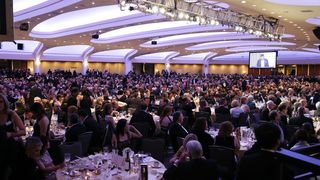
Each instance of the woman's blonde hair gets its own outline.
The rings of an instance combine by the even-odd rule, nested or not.
[[[184,138],[183,142],[183,146],[186,147],[186,145],[189,141],[194,140],[198,140],[197,136],[195,134],[191,133],[189,134]]]

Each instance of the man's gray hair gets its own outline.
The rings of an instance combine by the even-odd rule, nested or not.
[[[197,159],[202,157],[203,153],[202,147],[199,141],[195,140],[193,140],[189,141],[186,145],[186,147],[191,157],[189,158],[193,159]]]

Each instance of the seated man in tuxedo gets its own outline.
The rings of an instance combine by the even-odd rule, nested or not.
[[[173,179],[176,180],[176,179],[180,180],[192,180],[196,179],[207,180],[218,180],[221,175],[222,174],[220,169],[216,162],[209,160],[204,159],[202,156],[203,154],[202,147],[199,141],[194,140],[190,140],[186,145],[187,150],[189,154],[190,160],[191,161],[180,162],[182,163],[176,163],[172,166],[167,169],[163,175],[164,179],[169,180]]]
[[[145,103],[141,103],[140,106],[140,110],[134,113],[130,121],[130,125],[132,125],[136,123],[145,123],[149,125],[148,137],[152,137],[154,135],[156,127],[155,123],[151,114],[147,112],[147,105]]]
[[[268,68],[269,66],[268,58],[267,60],[264,56],[264,54],[260,54],[260,57],[257,61],[256,67],[264,68]]]
[[[269,100],[268,102],[267,100],[266,107],[264,107],[261,111],[261,120],[266,121],[270,121],[269,114],[270,112],[276,108],[276,105],[273,101]]]
[[[289,125],[295,125],[301,127],[302,125],[303,124],[307,122],[311,124],[312,125],[313,125],[313,121],[312,119],[305,116],[305,109],[304,107],[300,107],[299,109],[298,107],[298,116],[296,117],[291,118],[289,121]]]
[[[237,177],[238,180],[258,180],[256,179],[263,180],[280,180],[281,178],[280,173],[281,175],[281,164],[280,160],[276,157],[275,153],[280,145],[280,137],[281,133],[278,127],[272,123],[265,123],[257,127],[255,131],[256,138],[259,145],[259,150],[256,150],[255,153],[251,153],[243,157],[240,162]],[[290,179],[289,171],[284,170],[284,179]]]
[[[177,139],[178,137],[185,138],[185,137],[188,133],[188,132],[182,125],[184,117],[182,113],[183,112],[177,111],[173,114],[173,121],[169,128],[169,134],[172,145],[175,152],[177,152],[179,148],[178,142]]]
[[[68,128],[67,129],[65,134],[66,142],[73,142],[78,141],[78,136],[81,134],[86,132],[86,127],[80,123],[79,117],[76,113],[72,114],[69,117],[70,125],[72,125]]]

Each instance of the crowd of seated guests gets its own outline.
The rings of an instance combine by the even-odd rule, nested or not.
[[[132,145],[136,139],[157,137],[166,139],[166,146],[172,146],[174,153],[179,152],[175,159],[185,159],[188,143],[183,143],[183,149],[179,145],[178,138],[186,138],[189,133],[193,133],[201,146],[201,150],[195,142],[189,147],[197,152],[188,157],[196,163],[213,165],[208,162],[198,161],[199,157],[209,158],[208,147],[215,144],[233,149],[235,153],[239,150],[240,144],[239,126],[253,127],[263,122],[272,124],[279,129],[280,146],[289,149],[305,144],[318,143],[319,131],[314,129],[312,121],[309,117],[312,110],[315,116],[320,115],[320,89],[319,78],[305,76],[299,77],[279,75],[269,76],[259,76],[232,74],[178,74],[174,72],[164,75],[136,74],[132,71],[127,75],[115,74],[90,70],[84,75],[68,71],[50,71],[44,74],[32,74],[28,71],[21,70],[17,71],[1,70],[0,83],[0,127],[1,143],[6,145],[1,147],[1,171],[6,172],[6,179],[13,173],[15,164],[9,163],[21,156],[15,157],[11,154],[20,153],[13,151],[13,146],[22,146],[16,150],[24,153],[27,145],[20,142],[21,137],[26,134],[25,125],[32,125],[34,129],[33,136],[40,139],[43,147],[48,147],[46,141],[50,142],[56,138],[52,132],[52,119],[57,119],[60,128],[66,128],[65,138],[61,143],[79,141],[78,136],[86,132],[92,132],[88,153],[100,152],[104,146],[121,149],[128,147],[140,149]],[[213,137],[205,131],[218,124],[219,129],[218,137]],[[52,171],[61,166],[62,161],[56,162],[52,156],[53,164],[47,163]],[[131,119],[121,119],[116,122],[115,118],[121,113],[132,114]],[[287,127],[291,125],[296,126],[299,130],[294,136]],[[258,151],[262,148],[259,144],[254,144],[252,152]],[[155,122],[152,114],[160,115],[160,122]],[[50,173],[42,167],[43,174],[47,177]],[[54,144],[48,150],[49,154],[53,154]],[[126,106],[119,105],[119,101],[124,102]],[[193,167],[187,164],[185,168]],[[36,162],[35,166],[42,166]]]

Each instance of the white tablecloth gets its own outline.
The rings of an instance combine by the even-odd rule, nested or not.
[[[107,154],[102,154],[92,155],[88,157],[79,159],[72,162],[67,166],[62,169],[59,169],[56,174],[58,180],[64,180],[68,179],[79,180],[85,179],[104,180],[138,180],[140,175],[140,171],[139,166],[135,166],[136,172],[132,171],[128,172],[123,170],[120,168],[110,168],[110,165],[115,161],[114,156],[111,152]],[[166,169],[163,164],[156,160],[151,157],[145,157],[142,164],[148,165],[148,180],[158,180],[162,178],[163,174]],[[159,163],[159,167],[153,167],[155,161]]]

